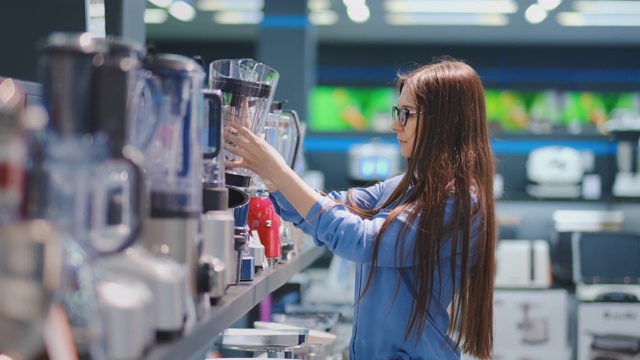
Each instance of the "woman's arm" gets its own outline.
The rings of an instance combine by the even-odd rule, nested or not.
[[[225,136],[233,145],[225,143],[225,149],[243,159],[237,162],[229,162],[224,165],[228,168],[242,167],[252,171],[262,178],[270,192],[279,191],[284,195],[299,214],[306,218],[310,209],[322,196],[307,184],[291,169],[278,152],[263,139],[242,126],[234,123],[229,127],[227,127]]]

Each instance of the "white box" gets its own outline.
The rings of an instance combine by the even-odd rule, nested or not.
[[[494,342],[494,359],[511,359],[522,358],[519,354],[540,355],[545,354],[546,359],[567,359],[568,341],[568,300],[567,291],[562,289],[551,289],[547,290],[496,290],[494,294],[494,327],[495,331]]]
[[[607,359],[624,360],[640,360],[640,303],[579,303],[577,315],[577,360]]]

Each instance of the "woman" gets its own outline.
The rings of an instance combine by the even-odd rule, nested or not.
[[[260,138],[241,126],[235,125],[226,133],[227,149],[243,159],[226,166],[248,168],[260,176],[268,186],[273,203],[281,216],[312,236],[318,246],[325,245],[336,255],[357,263],[356,280],[356,301],[349,359],[459,359],[462,351],[481,359],[490,359],[493,339],[493,284],[495,268],[495,219],[493,188],[494,160],[489,143],[483,86],[476,72],[464,62],[444,58],[398,78],[399,101],[393,109],[392,130],[396,132],[402,155],[407,159],[406,173],[369,187],[323,195],[309,187],[289,168],[276,151]]]

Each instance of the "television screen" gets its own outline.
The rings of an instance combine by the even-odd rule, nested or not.
[[[391,108],[396,103],[398,96],[397,91],[392,87],[365,88],[347,87],[338,87],[318,86],[311,92],[309,106],[310,113],[309,126],[310,130],[320,132],[344,132],[361,131],[390,132],[392,120],[391,115]]]

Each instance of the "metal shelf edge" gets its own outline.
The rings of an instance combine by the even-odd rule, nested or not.
[[[296,273],[308,267],[326,251],[325,247],[310,246],[292,259],[269,270],[257,272],[253,281],[230,286],[225,294],[194,327],[189,333],[171,343],[156,345],[145,358],[147,360],[166,359],[166,360],[185,359],[204,351],[206,346],[211,344],[220,332],[228,328],[261,301],[264,297],[282,286]]]

